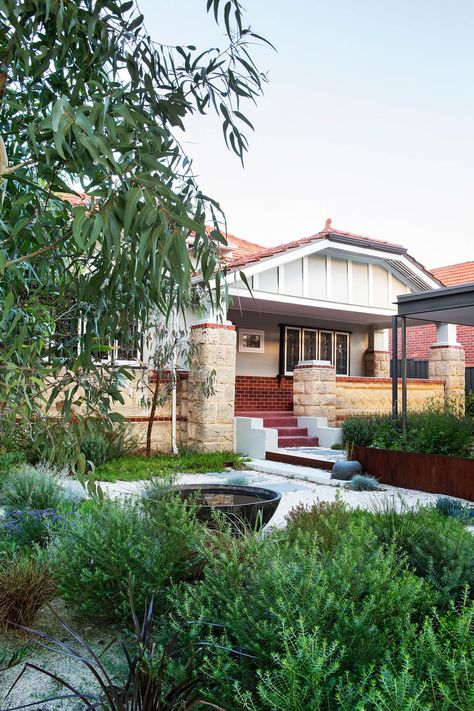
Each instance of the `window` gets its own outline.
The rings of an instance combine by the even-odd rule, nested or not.
[[[246,329],[239,329],[239,352],[264,353],[264,330]]]
[[[143,341],[142,336],[138,331],[136,325],[132,324],[128,329],[128,333],[122,335],[118,334],[116,339],[107,341],[101,344],[97,339],[93,347],[93,353],[97,359],[105,363],[119,364],[130,363],[135,363],[141,359],[143,348]]]
[[[286,343],[285,354],[285,373],[292,372],[301,358],[301,329],[287,327],[286,332],[285,345]]]
[[[138,332],[136,324],[133,324],[129,327],[128,338],[118,338],[115,342],[115,346],[114,361],[136,361],[140,359],[142,348],[142,341],[141,336]]]
[[[333,363],[333,333],[330,331],[320,331],[320,341],[319,356],[319,360],[324,360]]]
[[[336,375],[349,375],[350,333],[282,325],[280,364],[281,374],[291,375],[300,360],[323,360],[328,361],[336,367]]]
[[[336,332],[335,337],[335,358],[336,374],[343,375],[348,375],[349,373],[349,334],[346,333]]]

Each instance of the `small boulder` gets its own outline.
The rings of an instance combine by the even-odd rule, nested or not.
[[[362,474],[363,471],[362,466],[359,461],[342,459],[335,462],[332,469],[331,478],[343,481],[347,481],[351,480],[353,476],[358,474]]]

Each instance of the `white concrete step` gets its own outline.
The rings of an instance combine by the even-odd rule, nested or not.
[[[347,483],[331,479],[330,472],[321,469],[317,469],[310,467],[299,466],[259,459],[251,459],[246,466],[250,469],[260,472],[292,479],[298,479],[319,484],[324,484],[337,487]]]

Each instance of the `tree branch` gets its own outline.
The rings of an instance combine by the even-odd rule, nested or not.
[[[4,267],[5,268],[12,266],[18,263],[32,259],[40,255],[48,252],[55,248],[62,240],[58,239],[49,245],[39,249],[35,251],[17,258],[9,260],[5,262]]]
[[[10,167],[6,167],[0,170],[0,177],[2,176],[9,175],[18,170],[29,165],[33,164],[38,162],[38,159],[31,158],[31,159],[26,160]],[[3,166],[3,162],[0,162],[0,166]],[[8,162],[6,165],[8,166]],[[3,139],[2,142],[3,144]]]

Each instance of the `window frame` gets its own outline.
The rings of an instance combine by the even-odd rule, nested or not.
[[[244,353],[249,353],[260,354],[264,353],[265,345],[265,331],[260,329],[240,328],[239,326],[238,351]],[[252,348],[246,347],[243,341],[245,335],[258,335],[260,338],[260,348]]]
[[[280,323],[280,356],[279,360],[280,364],[279,372],[279,376],[293,376],[294,371],[287,370],[287,329],[296,330],[300,331],[299,340],[299,360],[303,360],[304,350],[304,331],[315,331],[317,335],[317,349],[318,359],[321,360],[320,355],[321,333],[327,333],[331,334],[331,364],[336,368],[335,356],[336,358],[336,337],[338,334],[347,337],[347,372],[343,374],[339,373],[336,375],[343,375],[350,376],[350,370],[351,338],[352,331],[343,331],[339,329],[330,329],[296,325],[288,323]]]

